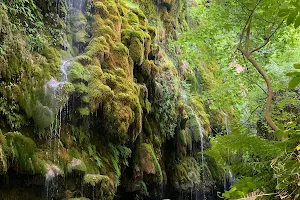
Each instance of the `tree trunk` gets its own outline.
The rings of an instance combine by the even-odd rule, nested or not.
[[[270,110],[272,102],[273,94],[273,90],[271,82],[269,77],[266,73],[256,61],[253,57],[251,53],[247,52],[243,52],[243,53],[245,56],[252,64],[264,79],[267,85],[267,95],[265,111],[265,117],[268,125],[275,131],[280,130],[277,126],[273,121],[270,112]]]

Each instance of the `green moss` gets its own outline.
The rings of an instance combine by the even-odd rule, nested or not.
[[[84,96],[80,99],[85,103],[90,103],[90,97],[87,95]]]
[[[193,157],[186,157],[183,159],[171,169],[170,179],[171,183],[176,189],[185,191],[189,191],[198,187],[200,183],[200,167],[197,162]]]
[[[140,30],[124,29],[123,29],[121,33],[122,39],[122,43],[126,45],[128,47],[130,45],[132,37],[133,38],[137,38],[139,40],[143,43],[145,38],[144,32]]]
[[[197,92],[198,90],[198,82],[194,74],[192,73],[190,73],[186,75],[185,79],[187,83],[191,85],[191,92]]]
[[[90,100],[90,104],[91,112],[96,112],[96,110],[104,104],[111,100],[114,94],[110,87],[107,87],[109,86],[103,84],[100,80],[95,80],[91,82],[88,87],[88,95]]]
[[[139,19],[137,15],[135,13],[131,12],[129,13],[128,14],[128,21],[130,25],[137,24],[139,23]]]
[[[149,123],[147,118],[145,118],[144,121],[143,125],[144,131],[146,138],[149,138],[150,142],[151,141],[153,140],[153,136],[152,129],[150,123]]]
[[[133,8],[132,11],[133,12],[137,15],[140,20],[145,21],[146,19],[146,17],[142,10],[141,10],[138,8]]]
[[[55,118],[55,114],[54,114],[52,109],[47,106],[42,105],[40,101],[36,101],[34,106],[30,108],[34,109],[33,110],[32,117],[35,123],[35,125],[41,129],[47,128],[48,127],[54,122]]]
[[[88,78],[87,73],[84,67],[78,62],[72,62],[71,66],[70,64],[70,70],[71,68],[69,75],[69,79],[71,82],[83,80],[86,81],[88,81]]]
[[[81,83],[74,83],[73,85],[75,89],[75,91],[81,94],[87,94],[88,92],[88,88],[84,83],[80,82]]]
[[[78,108],[78,112],[79,112],[81,116],[88,116],[90,113],[90,111],[88,107],[80,107]]]
[[[137,65],[141,65],[143,63],[144,57],[144,43],[140,40],[137,38],[132,38],[131,41],[129,48],[130,55],[132,59]]]
[[[41,53],[47,60],[46,69],[43,69],[50,72],[50,74],[55,74],[59,73],[60,69],[59,68],[61,60],[59,55],[60,55],[59,51],[53,47],[45,46],[42,52]]]
[[[73,158],[71,162],[68,165],[68,172],[76,171],[85,172],[87,171],[87,168],[84,162],[79,159]]]
[[[111,49],[111,52],[108,59],[106,59],[104,66],[109,69],[115,69],[120,68],[124,71],[126,75],[124,76],[126,77],[130,80],[132,80],[133,76],[133,65],[130,61],[129,55],[129,51],[127,47],[123,44],[120,42],[118,42],[114,44]]]
[[[10,24],[9,19],[6,13],[3,9],[0,9],[0,40],[1,42],[8,38],[9,37],[10,37],[11,32],[10,28]]]
[[[155,39],[156,35],[156,27],[152,26],[147,26],[148,33],[150,36],[152,41]]]
[[[159,71],[159,69],[154,63],[152,60],[145,60],[142,66],[142,72],[144,76],[152,77],[152,78],[156,76],[156,75]]]
[[[106,41],[105,37],[101,36],[102,37],[97,37],[92,39],[86,49],[86,51],[85,55],[86,55],[92,58],[96,57],[97,58],[100,60],[104,58],[104,51],[109,51],[109,46],[107,42]]]
[[[95,16],[95,18],[93,24],[92,33],[93,31],[93,36],[94,38],[102,36],[104,36],[108,41],[110,38],[114,40],[116,37],[116,35],[112,28],[110,26],[106,25],[104,20],[98,16]],[[107,37],[108,36],[110,37]]]
[[[84,184],[87,184],[92,186],[95,187],[95,186],[103,181],[108,181],[110,180],[108,176],[101,175],[97,174],[86,174],[84,177]]]
[[[207,135],[210,131],[210,125],[209,116],[205,111],[205,109],[202,100],[200,96],[191,96],[190,99],[191,104],[195,113],[198,117],[200,121],[201,124],[206,131],[205,132]],[[191,123],[195,124],[195,121]],[[192,118],[195,118],[193,115]],[[191,114],[190,112],[189,114]]]
[[[67,96],[75,91],[75,89],[72,83],[68,82],[66,82],[63,86],[62,91],[63,89],[63,94],[61,95],[67,95]]]
[[[186,134],[185,130],[180,130],[179,135],[179,143],[186,146],[187,145],[187,141]]]
[[[74,41],[76,43],[86,43],[89,39],[87,34],[85,30],[81,30],[77,32],[74,34],[73,42]]]
[[[108,13],[107,7],[101,2],[99,1],[94,3],[95,9],[95,14],[99,14],[102,18],[107,18],[109,15],[109,11]]]
[[[162,175],[162,171],[160,165],[154,152],[153,148],[151,144],[143,143],[141,145],[141,151],[147,152],[150,153],[152,160],[153,163],[155,167],[155,174],[157,175],[158,181],[159,182],[161,183],[163,179]]]
[[[36,145],[33,140],[25,136],[18,132],[10,132],[5,135],[7,142],[9,150],[8,151],[8,156],[11,163],[9,164],[11,165],[17,170],[21,172],[30,173],[41,173],[45,171],[45,162],[38,157],[40,156],[36,153],[37,149]]]

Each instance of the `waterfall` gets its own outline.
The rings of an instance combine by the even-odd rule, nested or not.
[[[199,132],[201,145],[201,149],[200,149],[202,153],[201,156],[201,162],[202,178],[202,188],[203,196],[202,200],[206,200],[205,190],[205,186],[203,182],[204,182],[205,176],[205,164],[204,166],[205,161],[204,154],[203,154],[205,142],[204,137],[204,130],[200,121],[198,117],[195,113],[193,109],[191,108],[193,116],[195,117],[197,123],[198,129],[199,127]]]
[[[224,190],[225,192],[228,188],[227,186],[229,185],[230,186],[235,182],[235,178],[234,175],[230,169],[229,169],[228,173],[226,170],[224,173]],[[226,135],[229,135],[231,132],[228,121],[228,117],[226,113],[224,112],[223,111],[224,116],[224,120],[226,129]],[[229,157],[229,149],[228,151],[228,159]]]

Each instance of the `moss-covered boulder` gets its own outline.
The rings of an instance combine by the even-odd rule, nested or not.
[[[162,183],[163,180],[161,167],[158,161],[152,146],[151,144],[143,143],[141,145],[141,165],[142,171],[143,171],[145,176],[148,175],[154,175],[155,177],[154,181],[157,183]]]
[[[7,156],[9,161],[9,165],[11,166],[18,171],[31,174],[44,174],[46,170],[45,168],[46,164],[44,160],[41,158],[37,152],[37,147],[33,140],[30,138],[25,136],[18,132],[10,132],[4,135],[7,141]]]
[[[101,198],[109,200],[113,200],[115,195],[116,189],[108,176],[96,174],[86,174],[83,180],[84,196],[94,199],[94,198],[101,199]]]
[[[171,169],[170,179],[172,186],[179,190],[184,191],[189,191],[196,188],[200,183],[200,167],[196,160],[192,157],[185,157],[177,164]]]

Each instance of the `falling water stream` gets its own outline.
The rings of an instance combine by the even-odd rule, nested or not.
[[[54,120],[54,121],[50,126],[50,133],[48,137],[48,141],[49,147],[52,151],[52,155],[47,155],[53,159],[54,163],[58,163],[58,144],[57,139],[59,139],[61,130],[62,112],[64,105],[60,100],[61,91],[63,90],[63,85],[68,82],[68,74],[72,59],[63,61],[62,66],[61,64],[60,69],[62,76],[61,81],[55,80],[53,77],[47,84],[47,88],[51,95],[51,102],[55,114],[58,108],[58,116]],[[61,173],[60,168],[53,164],[47,164],[46,168],[45,181],[46,195],[46,199],[51,199],[57,194],[58,190],[58,177]]]
[[[228,185],[229,187],[235,182],[235,178],[234,175],[230,169],[229,170],[227,175],[225,170],[224,177],[224,191],[228,189]],[[226,130],[226,135],[229,135],[231,133],[230,128],[228,122],[228,117],[226,113],[224,111],[224,118]],[[229,149],[228,151],[228,158],[229,156]],[[228,180],[227,178],[228,176]]]
[[[60,65],[61,79],[57,80],[53,78],[47,82],[46,86],[47,90],[51,97],[51,106],[54,113],[58,113],[53,122],[50,126],[50,133],[48,137],[48,143],[51,150],[51,155],[47,156],[52,159],[54,163],[58,163],[58,147],[59,142],[58,141],[60,137],[61,132],[62,114],[63,109],[67,101],[62,94],[63,90],[63,86],[68,82],[68,75],[73,58],[71,58],[62,62],[61,67]],[[51,199],[55,198],[59,188],[58,181],[58,176],[62,173],[60,168],[54,164],[47,164],[46,169],[45,179],[46,199]],[[70,23],[71,19],[71,12],[83,12],[83,2],[86,0],[64,0],[64,2],[61,0],[56,0],[57,15],[60,11],[60,7],[61,3],[66,3],[64,4],[68,7],[65,19],[65,24]],[[66,105],[67,110],[68,105]]]
[[[203,155],[205,141],[204,138],[204,134],[202,125],[198,117],[195,113],[193,109],[191,108],[193,116],[195,117],[199,131],[200,137],[201,147],[200,145],[201,149],[200,149],[202,153],[201,154],[201,166],[202,174],[201,172],[202,176],[202,188],[203,196],[202,200],[206,200],[205,189],[205,184],[204,186],[203,182],[205,178],[205,164],[204,166],[205,161],[204,154]]]

